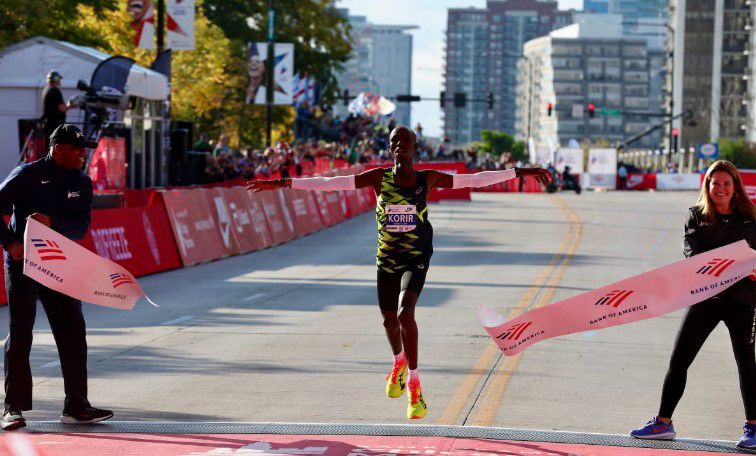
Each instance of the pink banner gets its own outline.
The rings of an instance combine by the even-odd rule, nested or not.
[[[144,293],[137,280],[123,267],[114,262],[98,256],[80,245],[33,219],[28,219],[25,235],[24,274],[47,287],[76,299],[101,306],[129,310],[133,308],[135,303]]]
[[[756,250],[751,249],[746,241],[742,240],[612,284],[544,307],[532,310],[510,321],[506,321],[502,316],[481,304],[478,314],[485,329],[505,355],[511,356],[540,341],[562,335],[604,328],[638,321],[662,315],[688,307],[717,295],[740,280],[756,272]]]

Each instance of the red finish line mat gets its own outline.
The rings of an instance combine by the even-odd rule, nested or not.
[[[24,439],[40,456],[114,456],[137,455],[166,456],[270,455],[325,456],[409,456],[414,455],[437,456],[504,456],[508,455],[599,456],[673,456],[694,455],[698,456],[719,455],[723,453],[663,449],[601,446],[596,445],[529,442],[499,441],[442,437],[353,436],[293,436],[271,435],[237,435],[103,434],[16,434],[13,439]],[[12,447],[8,448],[8,438],[4,435],[2,441],[6,444],[1,455],[17,456]],[[26,456],[35,456],[27,452],[17,453]]]
[[[0,433],[0,456],[199,456],[203,455],[312,456],[505,456],[509,455],[546,456],[703,456],[739,452],[732,441],[679,439],[672,441],[655,441],[639,440],[620,435],[457,426],[343,424],[235,423],[108,422],[90,426],[73,426],[52,422],[30,422],[24,430]]]

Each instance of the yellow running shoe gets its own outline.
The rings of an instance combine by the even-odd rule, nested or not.
[[[402,366],[395,366],[386,377],[387,382],[386,387],[386,393],[389,398],[400,398],[406,389],[407,365],[406,363]]]
[[[413,384],[410,388],[408,396],[409,400],[407,411],[407,415],[408,419],[420,419],[426,416],[427,411],[427,407],[422,395],[419,385],[415,386]]]

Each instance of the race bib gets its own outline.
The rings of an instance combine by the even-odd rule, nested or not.
[[[417,224],[417,209],[415,205],[386,205],[386,212],[387,217],[386,228],[388,232],[408,232],[414,230]]]

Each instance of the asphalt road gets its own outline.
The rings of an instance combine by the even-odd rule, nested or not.
[[[612,193],[571,194],[475,194],[472,202],[447,202],[430,207],[435,231],[435,252],[417,313],[420,330],[420,372],[429,411],[424,423],[469,425],[624,434],[656,413],[662,381],[682,312],[629,325],[553,339],[534,345],[518,357],[503,359],[492,346],[474,311],[481,302],[507,316],[562,299],[680,259],[683,216],[696,197],[694,193]],[[343,224],[272,249],[140,279],[144,289],[161,307],[157,309],[141,301],[130,313],[85,304],[89,347],[90,398],[94,405],[115,409],[118,420],[405,423],[406,398],[392,400],[384,397],[384,378],[391,360],[376,302],[374,256],[376,223],[368,213]],[[674,419],[679,437],[738,439],[744,415],[727,329],[720,324],[690,370],[687,390]],[[35,382],[35,410],[26,414],[30,420],[56,419],[62,408],[63,386],[54,343],[40,305],[31,357]],[[8,312],[0,308],[0,328],[6,333]]]

